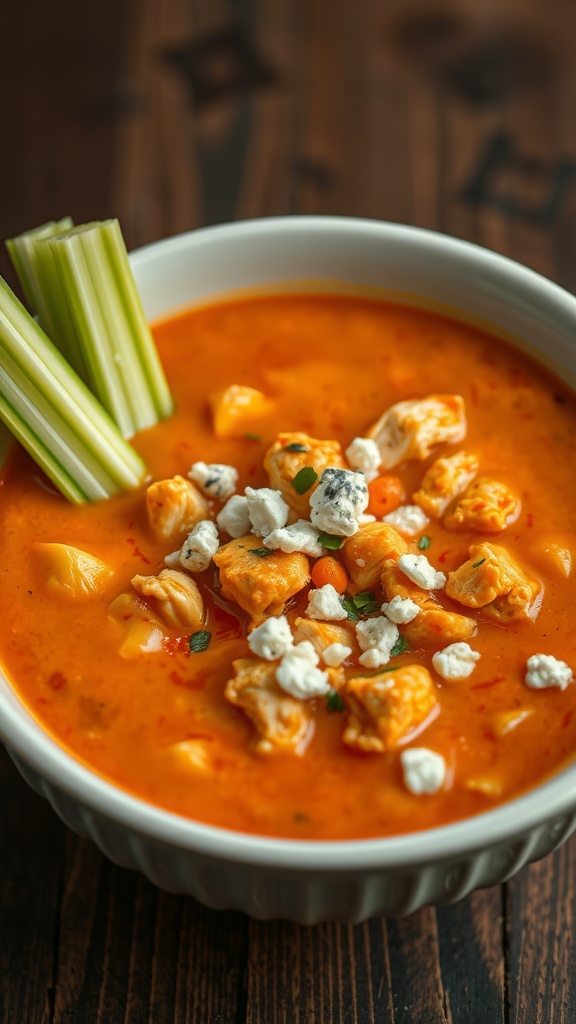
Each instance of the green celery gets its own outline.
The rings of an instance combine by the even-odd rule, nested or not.
[[[133,277],[118,220],[108,220],[75,228],[40,242],[39,250],[47,250],[58,271],[62,288],[53,300],[65,306],[73,324],[86,369],[86,382],[127,437],[156,423],[173,412],[173,402],[149,327],[146,321]]]
[[[6,241],[6,246],[20,282],[30,312],[38,317],[39,322],[49,337],[61,339],[62,335],[62,325],[51,298],[54,288],[53,274],[48,276],[43,262],[40,257],[39,242],[73,227],[73,221],[69,216],[57,221],[52,221],[25,232]],[[64,345],[57,344],[69,359],[70,353]],[[67,324],[69,333],[72,326]]]
[[[147,469],[140,457],[126,441],[100,404],[35,321],[26,311],[4,280],[0,277],[0,417],[64,495],[76,503],[108,497],[115,492],[135,487],[143,481]]]

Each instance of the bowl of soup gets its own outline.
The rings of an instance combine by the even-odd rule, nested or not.
[[[74,507],[57,494],[23,453],[13,448],[3,462],[0,543],[2,548],[0,734],[22,774],[73,830],[92,839],[115,863],[140,870],[164,890],[190,894],[211,908],[235,908],[259,918],[283,917],[305,923],[404,914],[499,882],[563,842],[576,825],[576,641],[570,617],[574,597],[573,454],[576,442],[575,352],[576,300],[527,268],[465,242],[410,227],[344,218],[296,217],[247,222],[191,232],[133,252],[130,260],[175,400],[175,415],[131,439],[150,471],[142,488],[96,503]]]

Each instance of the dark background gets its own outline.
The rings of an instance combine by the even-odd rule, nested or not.
[[[0,0],[0,226],[2,238],[69,212],[77,222],[117,215],[130,248],[179,231],[234,218],[303,212],[363,215],[437,229],[483,244],[533,267],[570,289],[576,289],[576,6],[572,0],[463,0],[443,3],[406,0],[178,0]],[[526,1022],[568,1024],[576,1019],[574,841],[502,886],[475,894],[452,908],[428,909],[401,921],[374,920],[356,927],[256,923],[236,913],[212,913],[188,898],[163,895],[141,877],[113,866],[59,823],[47,805],[28,790],[5,755],[0,760],[0,1021],[20,1024],[216,1022],[278,1024],[313,1022],[423,1024]],[[0,272],[13,279],[4,253],[0,254]]]

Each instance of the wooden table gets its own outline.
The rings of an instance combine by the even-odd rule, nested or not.
[[[571,0],[464,0],[449,3],[403,0],[106,0],[89,6],[73,0],[6,0],[0,7],[0,131],[0,224],[3,237],[69,212],[77,222],[118,214],[130,247],[198,225],[252,216],[303,212],[363,215],[439,229],[507,253],[572,289],[576,287],[576,70],[573,53],[576,7]],[[575,841],[507,883],[437,911],[430,908],[401,921],[374,920],[356,927],[255,923],[236,913],[212,913],[190,899],[163,895],[143,878],[110,865],[91,844],[74,837],[22,782],[6,756],[0,758],[0,885],[1,1021],[12,1024],[222,1022],[395,1022],[401,1024],[532,1022],[567,1024],[576,1019]],[[0,270],[11,276],[3,254]]]

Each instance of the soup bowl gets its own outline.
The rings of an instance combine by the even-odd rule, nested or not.
[[[474,889],[502,882],[526,863],[548,854],[576,828],[576,764],[570,765],[529,792],[497,808],[446,826],[387,838],[349,841],[300,841],[243,834],[191,821],[129,795],[76,761],[37,725],[5,678],[0,675],[0,734],[21,774],[75,832],[92,839],[111,860],[125,867],[140,870],[163,890],[189,894],[213,909],[238,909],[259,919],[284,918],[307,924],[325,920],[356,922],[374,915],[405,915],[423,906],[455,901]],[[130,257],[147,316],[152,320],[189,305],[245,290],[305,288],[376,295],[443,312],[463,321],[488,327],[492,334],[507,339],[574,385],[576,378],[576,300],[554,284],[514,262],[470,244],[427,231],[390,224],[342,218],[294,217],[245,222],[192,232],[147,246]]]

